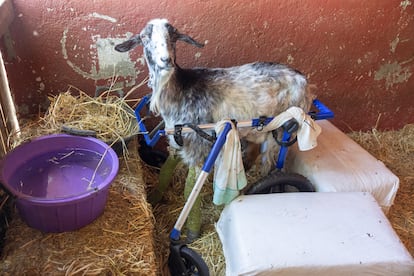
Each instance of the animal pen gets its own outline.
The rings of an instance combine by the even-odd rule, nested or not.
[[[171,215],[165,216],[165,214],[173,214],[182,208],[183,201],[181,188],[177,189],[173,197],[167,189],[165,197],[169,204],[160,203],[152,208],[146,201],[146,195],[157,188],[157,176],[145,176],[143,168],[156,171],[141,162],[138,156],[138,142],[134,139],[128,146],[128,157],[121,158],[120,172],[111,189],[105,213],[93,223],[77,231],[57,234],[40,232],[27,226],[16,213],[10,224],[4,249],[5,257],[2,268],[5,273],[31,273],[38,274],[47,272],[61,274],[99,274],[107,272],[118,274],[136,273],[141,275],[160,274],[165,270],[169,248],[168,243],[168,229],[172,229]],[[206,221],[205,232],[200,239],[188,246],[199,253],[205,261],[212,275],[223,275],[226,269],[224,255],[213,223],[218,220],[222,208],[211,206],[212,189],[207,187],[202,194],[207,210],[202,211]],[[65,106],[85,106],[85,102],[109,104],[108,99],[99,98],[95,99],[83,96],[77,98],[63,93],[60,97],[67,97],[67,100],[53,100],[49,114],[40,121],[22,128],[22,139],[50,133],[50,121],[63,123],[64,118],[71,118],[67,115],[59,114],[59,118],[52,117],[53,109],[63,111]],[[136,124],[143,123],[138,112],[145,107],[149,97],[144,97],[136,107],[137,116],[132,118]],[[183,169],[177,168],[178,178],[173,185],[181,185],[184,176],[179,173]],[[405,151],[410,149],[409,140],[400,140],[397,147],[403,145]],[[155,142],[164,131],[159,129],[157,134],[150,136]],[[404,130],[405,136],[409,136],[412,130],[409,125]],[[329,136],[328,126],[323,133]],[[60,132],[60,124],[53,132]],[[163,208],[174,208],[175,210],[167,211]],[[28,256],[27,247],[32,250]],[[254,124],[259,124],[261,120],[256,120]],[[360,135],[366,138],[369,133]],[[147,136],[144,128],[143,137]],[[381,134],[376,133],[379,140]],[[117,248],[114,252],[109,248]],[[146,186],[152,182],[153,186]],[[115,100],[119,96],[113,96]],[[211,186],[210,180],[206,179]]]

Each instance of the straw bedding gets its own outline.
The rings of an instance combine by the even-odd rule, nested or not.
[[[142,163],[136,155],[137,142],[134,140],[129,149],[127,158],[122,159],[120,172],[112,186],[104,214],[91,224],[77,231],[57,234],[43,234],[26,226],[15,213],[8,229],[6,242],[0,266],[0,275],[34,275],[39,274],[56,275],[168,275],[167,260],[169,249],[169,234],[184,204],[183,191],[187,169],[181,163],[176,170],[172,183],[162,202],[151,208],[146,201],[146,195],[158,181],[157,169]],[[414,127],[410,124],[399,130],[380,132],[375,129],[367,132],[353,132],[348,134],[377,158],[385,163],[400,179],[400,187],[394,204],[388,216],[394,228],[409,251],[414,255]],[[210,268],[211,275],[225,275],[225,263],[220,243],[213,224],[218,220],[222,207],[213,206],[212,202],[211,178],[201,191],[203,219],[202,237],[189,246],[200,253]],[[38,129],[47,124],[44,120]],[[255,178],[254,171],[248,177]],[[24,140],[25,134],[19,139]]]
[[[381,132],[374,128],[371,132],[355,132],[349,133],[349,136],[360,144],[375,157],[383,162],[395,174],[400,178],[400,186],[394,204],[391,208],[388,217],[398,235],[413,257],[414,255],[414,124],[407,124],[402,129],[395,131],[387,131]]]
[[[409,124],[399,130],[381,132],[375,129],[367,132],[354,132],[347,134],[373,155],[380,160],[400,178],[400,187],[394,204],[389,212],[388,217],[394,228],[409,252],[414,256],[414,125]],[[210,178],[201,191],[203,210],[203,222],[202,237],[189,246],[200,253],[210,269],[211,275],[225,275],[225,263],[220,242],[213,224],[218,220],[222,208],[212,205],[212,195],[211,180]],[[186,171],[184,167],[178,167],[171,187],[167,192],[163,202],[155,206],[154,213],[156,220],[156,244],[158,248],[157,252],[162,268],[166,276],[166,257],[168,253],[168,235],[184,203],[183,193]],[[248,178],[252,179],[256,178],[255,171],[248,172]],[[157,178],[147,179],[156,185]]]
[[[5,275],[138,275],[156,275],[157,269],[153,235],[153,227],[154,223],[151,208],[146,201],[146,185],[142,177],[143,173],[140,165],[140,161],[137,157],[129,156],[128,160],[121,161],[120,172],[111,187],[104,213],[92,223],[76,231],[61,233],[44,233],[28,227],[16,213],[10,224],[6,237],[6,242],[3,252],[3,260],[0,266],[0,274]]]
[[[137,126],[133,111],[125,99],[110,94],[110,91],[94,99],[78,89],[76,96],[72,94],[74,87],[69,90],[49,99],[51,103],[45,116],[34,122],[27,122],[22,128],[20,133],[13,133],[10,137],[10,148],[14,147],[25,141],[41,135],[61,132],[63,124],[77,130],[94,131],[97,138],[112,143],[130,136],[134,137],[127,148],[124,142],[123,157],[120,161],[120,170],[111,187],[104,213],[92,223],[76,231],[63,233],[44,233],[28,227],[20,218],[15,209],[12,213],[12,219],[8,221],[8,227],[0,265],[0,275],[157,275],[158,268],[154,242],[154,220],[151,207],[146,200],[147,186],[138,153],[138,144],[136,140]]]
[[[67,91],[54,96],[49,97],[50,104],[46,114],[37,121],[25,125],[19,133],[12,133],[9,139],[10,148],[13,148],[25,140],[42,135],[67,131],[75,134],[81,131],[109,143],[113,143],[119,141],[123,141],[127,138],[138,133],[138,126],[136,122],[134,111],[125,99],[129,93],[125,97],[121,98],[116,95],[115,91],[109,90],[96,97],[91,97],[86,93],[74,87],[70,87]],[[131,100],[135,102],[138,100]]]

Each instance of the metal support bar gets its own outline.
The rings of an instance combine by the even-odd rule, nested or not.
[[[222,132],[218,135],[217,139],[212,148],[202,168],[202,170],[196,181],[196,182],[187,200],[170,234],[170,238],[175,241],[179,239],[181,232],[181,230],[200,192],[202,187],[212,168],[216,160],[218,155],[226,141],[227,135],[232,128],[231,123],[226,123],[224,128]]]

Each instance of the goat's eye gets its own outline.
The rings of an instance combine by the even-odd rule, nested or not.
[[[141,40],[143,44],[147,44],[149,40],[149,39],[148,35],[141,35]]]

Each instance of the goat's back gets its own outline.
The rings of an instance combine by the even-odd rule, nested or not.
[[[223,100],[218,106],[212,109],[214,119],[219,120],[223,118],[231,118],[239,120],[246,120],[261,116],[275,116],[292,106],[297,106],[302,108],[306,111],[309,109],[312,98],[307,88],[307,82],[305,77],[299,72],[283,65],[272,63],[253,63],[240,66],[224,69],[225,74],[218,74],[217,78],[211,82],[221,91]],[[223,89],[218,88],[223,87]]]
[[[312,100],[305,77],[299,72],[281,64],[257,62],[229,68],[208,68],[179,69],[174,76],[176,85],[169,85],[163,96],[163,103],[160,103],[160,110],[168,128],[172,127],[176,124],[189,123],[198,124],[203,123],[214,123],[224,119],[248,120],[262,116],[275,116],[292,106],[299,106],[307,112]],[[188,163],[193,165],[203,161],[209,152],[211,144],[195,134],[185,134],[184,146],[182,150],[183,159]],[[263,134],[262,137],[248,137],[248,140],[259,143],[267,139],[267,134]],[[240,131],[240,137],[248,136],[248,128]],[[171,145],[176,144],[171,140]]]

